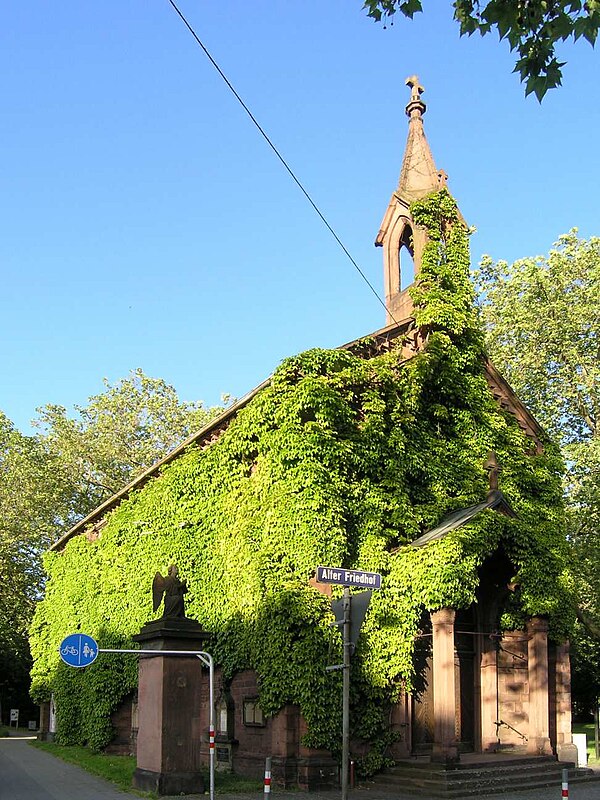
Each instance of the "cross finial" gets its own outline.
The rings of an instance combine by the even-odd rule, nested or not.
[[[424,87],[420,84],[419,79],[417,75],[413,75],[408,77],[405,82],[407,86],[411,87],[411,95],[410,102],[420,102],[421,100],[420,94],[425,91]]]

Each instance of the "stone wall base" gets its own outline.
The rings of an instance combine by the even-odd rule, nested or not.
[[[559,762],[573,763],[578,764],[578,751],[576,746],[572,743],[564,743],[557,746],[557,757]]]
[[[139,790],[153,792],[159,795],[202,794],[206,788],[202,774],[198,772],[178,772],[161,773],[137,768],[133,776],[133,787]]]
[[[299,758],[297,761],[297,784],[299,789],[306,791],[318,791],[335,788],[339,783],[339,768],[336,759],[325,757],[319,758]]]
[[[317,791],[336,788],[339,784],[339,768],[338,763],[334,758],[321,756],[309,757],[280,757],[272,756],[271,771],[273,784],[285,788],[297,788],[304,791]],[[251,756],[245,754],[234,756],[234,770],[236,774],[259,779],[264,777],[265,759],[262,755]]]

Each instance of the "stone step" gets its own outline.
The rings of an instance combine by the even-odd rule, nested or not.
[[[385,774],[402,774],[406,772],[415,773],[420,771],[427,774],[454,775],[465,772],[486,770],[491,771],[519,768],[536,768],[548,766],[559,769],[571,766],[566,764],[562,765],[552,756],[541,756],[543,757],[519,758],[504,758],[495,762],[460,762],[450,768],[442,764],[431,763],[427,761],[412,760],[399,762],[393,767],[389,768]]]
[[[514,759],[493,764],[464,764],[455,769],[441,769],[439,765],[427,764],[416,765],[410,762],[404,762],[377,776],[373,781],[378,788],[400,791],[410,790],[417,794],[451,798],[491,794],[524,789],[552,786],[560,787],[563,769],[569,766],[549,758]],[[569,774],[569,782],[578,782],[596,777],[592,771],[587,769],[578,769],[570,764]]]

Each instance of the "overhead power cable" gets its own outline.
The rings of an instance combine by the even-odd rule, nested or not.
[[[274,153],[303,194],[342,250],[368,286],[379,302],[390,315],[394,323],[399,324],[393,316],[366,275],[346,247],[301,182],[241,97],[186,18],[173,0],[167,0],[172,7],[225,83]]]

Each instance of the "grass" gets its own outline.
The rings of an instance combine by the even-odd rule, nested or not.
[[[127,793],[132,791],[132,779],[136,764],[136,759],[132,756],[107,755],[102,753],[95,753],[85,747],[75,746],[62,746],[55,743],[33,741],[32,745],[70,763],[75,764],[90,773],[106,780],[114,784]],[[215,794],[222,794],[263,792],[263,783],[259,780],[245,778],[229,773],[215,772]],[[206,786],[208,787],[208,771],[205,775]],[[139,793],[148,798],[155,795]]]
[[[77,765],[93,775],[100,777],[114,784],[124,791],[131,791],[133,773],[136,767],[136,759],[132,756],[118,756],[95,753],[85,747],[77,746],[62,746],[54,743],[33,741],[32,746],[45,751],[67,762]]]
[[[587,744],[588,764],[593,765],[600,765],[600,760],[597,760],[595,756],[594,727],[594,723],[574,723],[572,726],[572,733],[585,733],[587,736]]]

